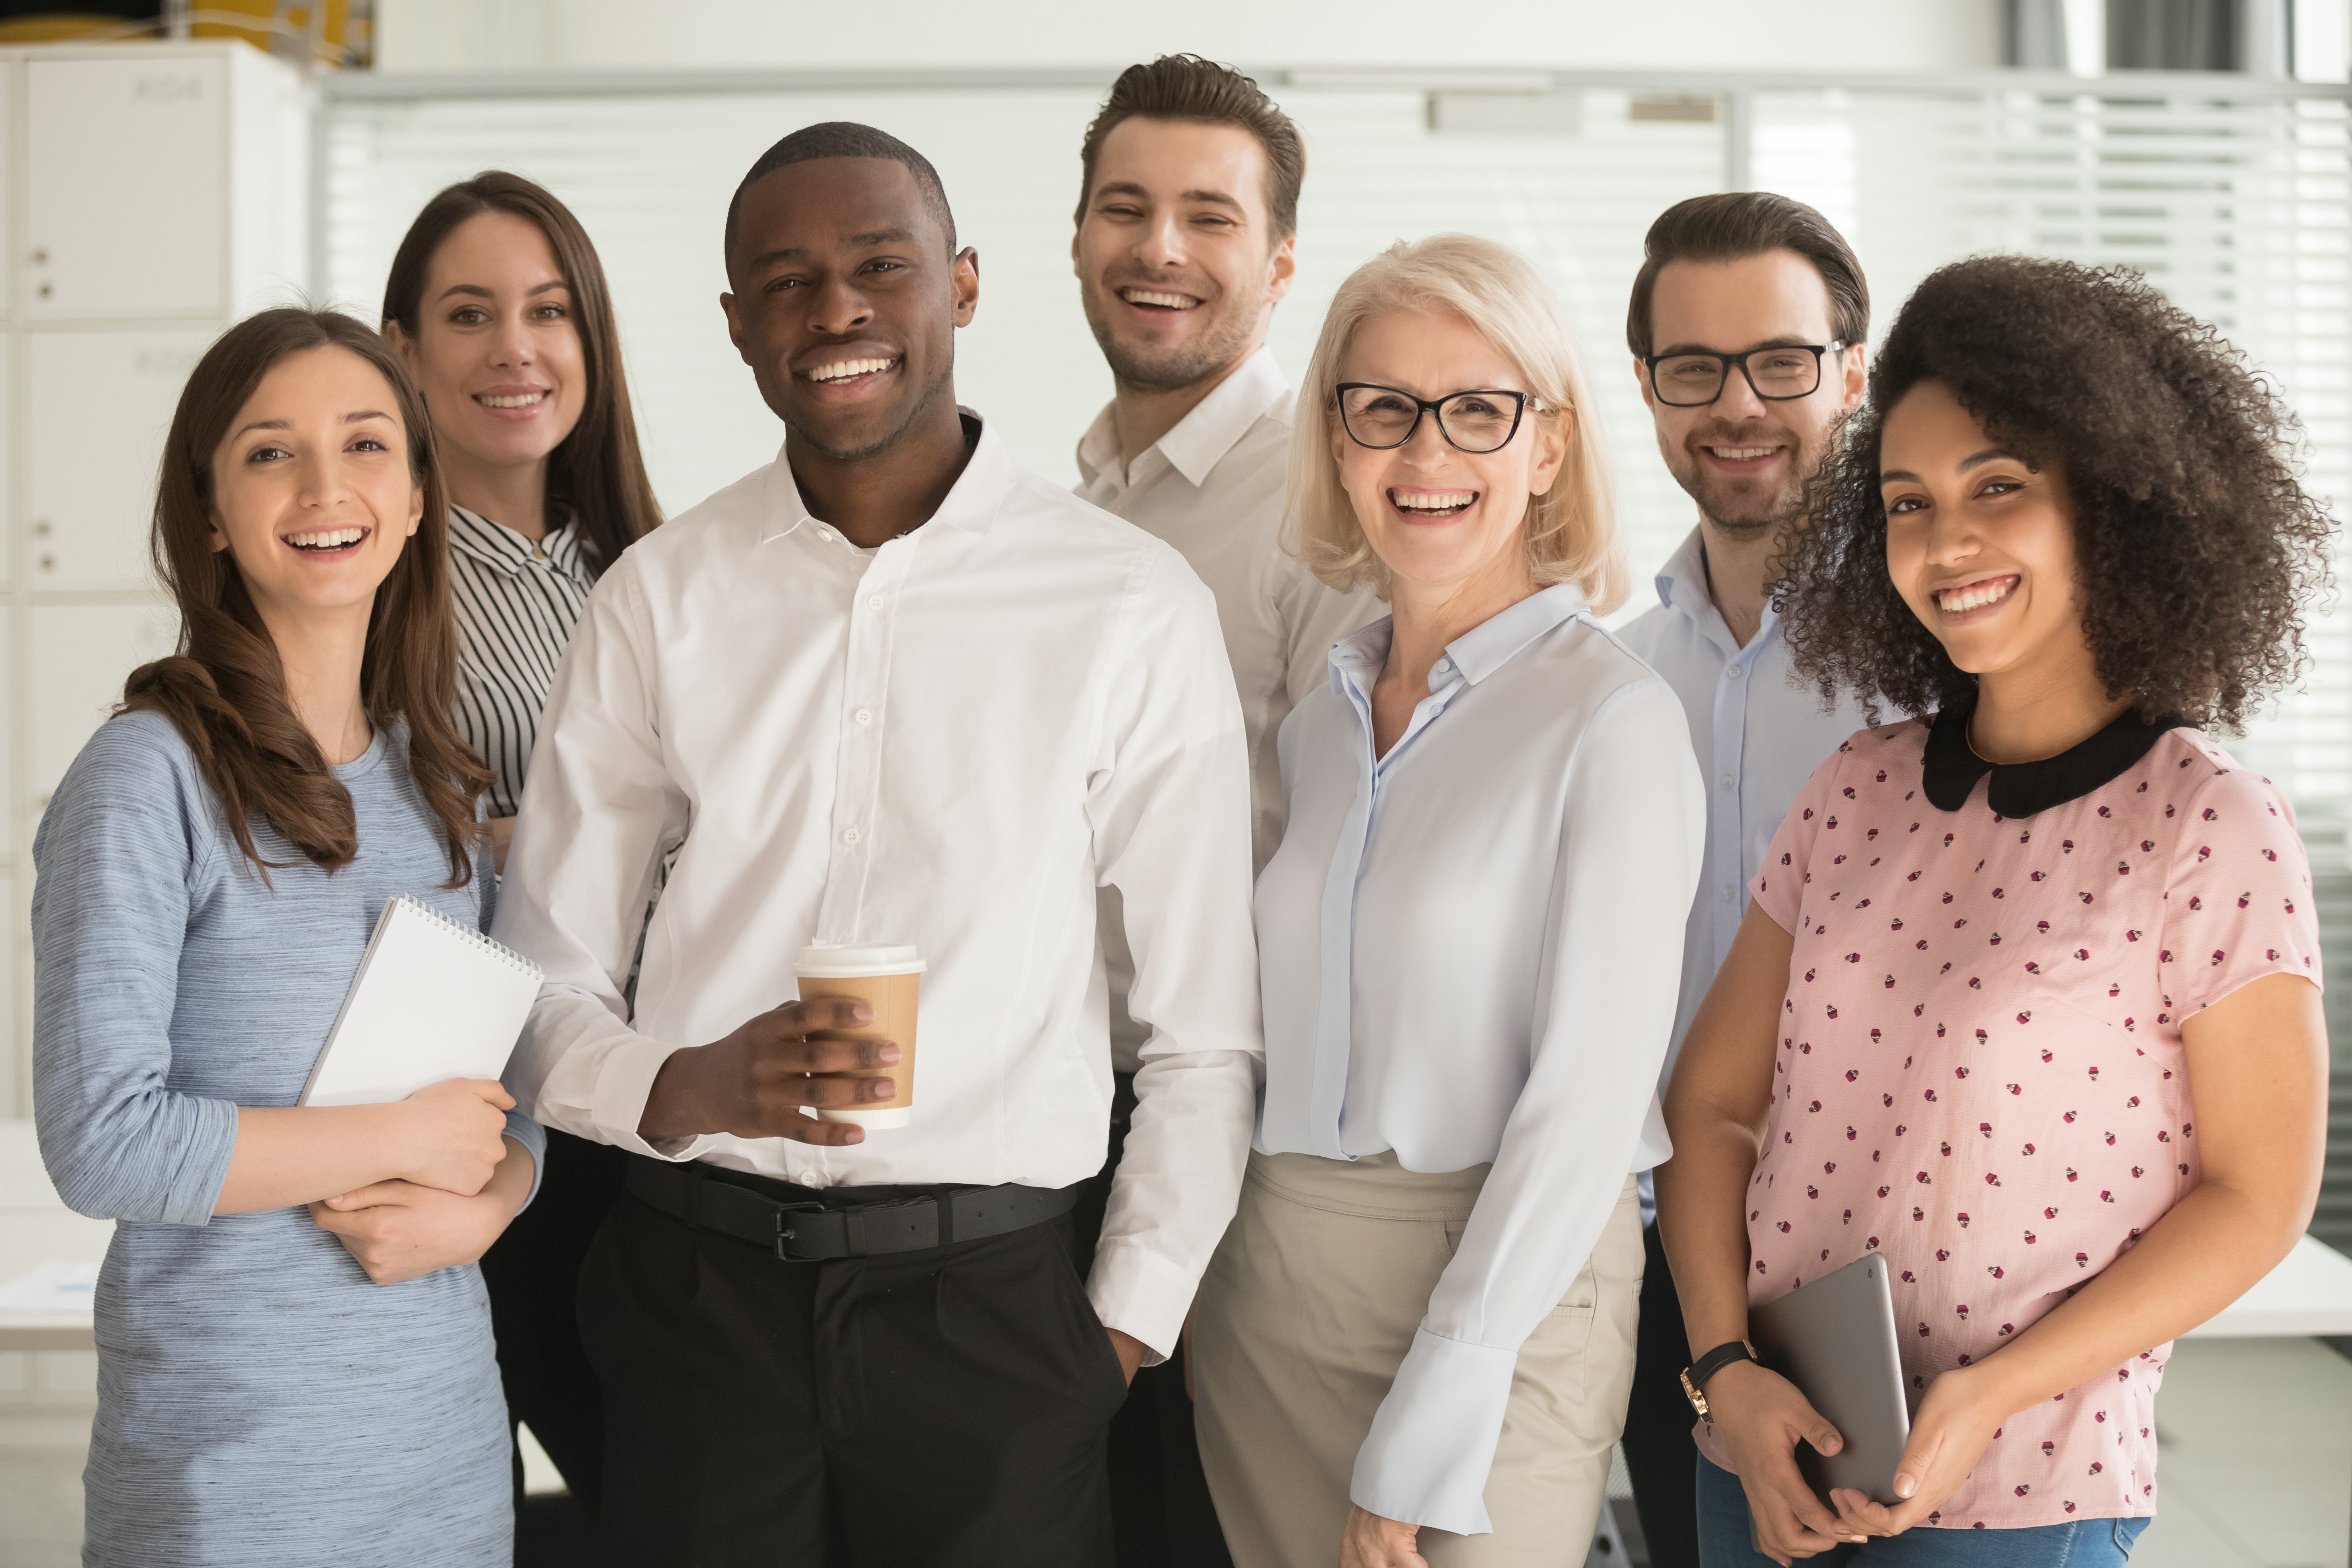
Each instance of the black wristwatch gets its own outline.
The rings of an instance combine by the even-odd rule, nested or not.
[[[1708,1380],[1726,1366],[1737,1361],[1761,1361],[1751,1343],[1738,1339],[1717,1346],[1699,1357],[1694,1364],[1680,1373],[1682,1387],[1694,1410],[1702,1419],[1712,1419],[1703,1390]]]

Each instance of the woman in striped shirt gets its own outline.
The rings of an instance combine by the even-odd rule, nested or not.
[[[391,266],[382,315],[424,393],[450,500],[450,572],[462,650],[457,726],[493,773],[488,801],[496,861],[502,870],[544,700],[595,577],[661,518],[641,460],[608,289],[596,252],[574,215],[541,186],[496,170],[440,191],[413,222]],[[483,1260],[510,1415],[530,1426],[584,1509],[595,1512],[602,1457],[601,1394],[577,1335],[572,1303],[581,1260],[621,1182],[624,1156],[616,1150],[551,1133],[538,1201]]]

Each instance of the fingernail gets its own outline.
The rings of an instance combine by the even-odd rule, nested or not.
[[[1905,1474],[1897,1474],[1893,1482],[1893,1489],[1900,1499],[1909,1499],[1916,1493],[1917,1483],[1914,1478]]]
[[[896,1093],[895,1080],[885,1078],[865,1079],[864,1098],[875,1100],[886,1100],[894,1097]]]
[[[856,1023],[869,1022],[873,1016],[873,1009],[870,1004],[861,1001],[852,1003],[851,1016]]]
[[[897,1044],[885,1043],[878,1047],[877,1056],[879,1061],[885,1064],[894,1064],[901,1060],[901,1049]]]

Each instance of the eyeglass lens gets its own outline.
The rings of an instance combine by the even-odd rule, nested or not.
[[[1706,353],[1662,357],[1654,367],[1654,384],[1662,400],[1675,405],[1690,406],[1712,404],[1724,389],[1727,367],[1722,359]],[[1746,358],[1748,373],[1759,395],[1768,399],[1790,399],[1808,395],[1817,388],[1821,374],[1821,357],[1808,349],[1759,351]]]
[[[1436,410],[1442,435],[1457,448],[1474,454],[1490,452],[1505,445],[1512,436],[1519,410],[1514,399],[1479,392],[1463,392],[1441,400]],[[1350,437],[1365,447],[1382,449],[1397,447],[1407,440],[1422,411],[1417,402],[1394,390],[1374,387],[1352,387],[1341,395],[1341,412]]]

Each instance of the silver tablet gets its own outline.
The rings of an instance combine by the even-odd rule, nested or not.
[[[1788,1378],[1839,1431],[1844,1445],[1837,1456],[1822,1457],[1809,1443],[1799,1443],[1795,1455],[1801,1472],[1825,1502],[1831,1487],[1859,1490],[1883,1504],[1897,1502],[1890,1485],[1907,1441],[1909,1423],[1885,1259],[1874,1252],[1749,1312],[1750,1338],[1764,1365]]]

